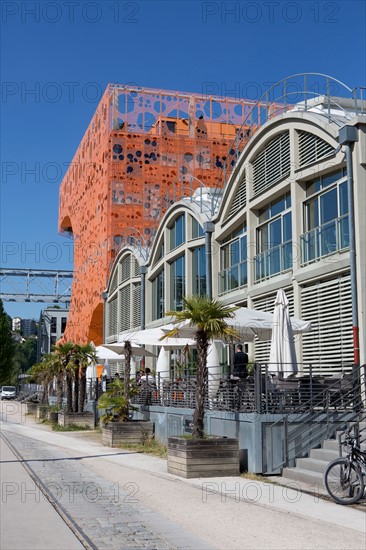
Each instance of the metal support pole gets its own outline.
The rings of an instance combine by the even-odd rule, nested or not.
[[[107,341],[106,340],[106,305],[108,296],[108,292],[107,291],[103,291],[101,295],[101,296],[103,300],[103,342]]]
[[[140,299],[141,305],[141,330],[145,330],[145,315],[146,293],[146,279],[147,267],[145,266],[141,266],[140,268],[141,280],[141,301]]]
[[[208,298],[212,298],[212,234],[214,230],[214,224],[211,222],[204,222],[205,240],[206,264],[206,293]]]
[[[354,204],[353,173],[353,161],[352,156],[353,144],[358,141],[358,131],[356,127],[346,125],[339,130],[339,141],[340,145],[345,145],[346,151],[346,159],[348,190],[348,206],[349,212],[350,262],[351,287],[352,305],[353,338],[354,352],[354,364],[356,367],[360,365],[359,342],[358,307],[357,279],[356,268],[356,256],[355,233]]]

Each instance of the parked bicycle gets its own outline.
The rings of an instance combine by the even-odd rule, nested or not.
[[[366,453],[361,450],[354,435],[351,435],[352,428],[344,431],[345,437],[341,444],[347,447],[347,452],[346,456],[333,460],[327,467],[324,473],[324,484],[328,493],[337,504],[345,505],[354,504],[363,498],[365,486],[364,478],[366,475]]]

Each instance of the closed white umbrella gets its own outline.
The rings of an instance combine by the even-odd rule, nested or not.
[[[277,373],[282,373],[285,378],[292,374],[296,374],[298,371],[295,346],[294,341],[294,332],[291,323],[289,313],[289,305],[287,297],[284,291],[282,289],[278,290],[275,302],[274,315],[269,362],[268,368],[270,372]]]
[[[207,359],[208,381],[208,391],[210,406],[211,409],[218,390],[220,381],[222,373],[222,367],[220,366],[219,351],[219,347],[222,347],[222,341],[217,341],[215,340],[210,343],[208,350]]]
[[[164,347],[162,347],[159,353],[159,354],[156,365],[156,374],[160,376],[160,380],[170,379],[170,350]]]

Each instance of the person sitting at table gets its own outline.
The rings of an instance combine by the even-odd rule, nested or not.
[[[248,355],[243,351],[243,347],[241,343],[236,346],[236,351],[234,355],[233,368],[233,376],[243,380],[247,379],[248,373],[247,374]]]
[[[148,368],[146,368],[144,374],[143,373],[139,380],[140,384],[146,382],[150,384],[155,382],[155,380],[153,376],[151,374],[151,370]]]

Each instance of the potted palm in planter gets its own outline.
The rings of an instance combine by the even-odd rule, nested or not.
[[[205,296],[192,296],[183,298],[183,310],[167,312],[167,315],[173,315],[177,323],[185,322],[185,326],[193,327],[197,350],[197,363],[195,405],[192,427],[192,437],[178,436],[168,438],[168,471],[184,478],[240,475],[239,461],[239,445],[237,439],[204,435],[204,407],[207,388],[207,356],[210,343],[214,338],[238,338],[238,332],[227,324],[226,319],[233,317],[236,307],[230,307],[219,301]],[[164,336],[164,338],[181,336],[182,328],[179,324]]]
[[[138,389],[129,383],[125,384],[122,380],[117,379],[110,383],[109,388],[98,400],[98,408],[106,411],[101,417],[102,433],[102,443],[107,446],[114,447],[125,444],[138,444],[148,437],[152,437],[154,429],[154,423],[146,421],[135,421],[130,418],[130,410],[137,410],[129,402],[130,398],[138,392]],[[126,394],[126,386],[128,389]]]

